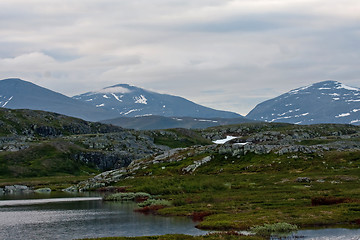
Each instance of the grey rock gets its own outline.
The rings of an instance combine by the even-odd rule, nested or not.
[[[302,182],[300,183],[306,182],[307,183],[311,182],[311,179],[307,177],[298,177],[296,180],[296,182]]]
[[[36,193],[50,193],[52,190],[49,188],[40,188],[33,191]]]
[[[17,191],[22,191],[29,190],[29,187],[24,185],[14,185],[14,186]]]
[[[194,163],[182,169],[183,172],[188,173],[193,173],[197,168],[210,161],[211,161],[211,156],[208,156],[198,161],[194,161]]]

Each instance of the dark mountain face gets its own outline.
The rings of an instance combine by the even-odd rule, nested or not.
[[[98,109],[89,104],[84,103],[68,97],[59,93],[50,90],[36,85],[32,83],[18,79],[6,79],[0,81],[0,107],[14,109],[22,109],[41,110],[59,113],[64,115],[76,117],[91,121],[95,121],[117,117],[117,115],[110,111],[103,109]]]
[[[352,124],[360,125],[360,89],[348,86],[336,81],[324,81],[309,86],[296,89],[277,97],[261,103],[256,106],[246,117],[251,119],[269,122],[282,122],[300,124],[335,123]]]
[[[180,97],[164,94],[160,94],[125,84],[113,85],[115,86],[108,87],[96,92],[90,92],[72,97],[75,99],[89,103],[100,109],[112,110],[117,112],[118,116],[130,117],[155,115],[168,117],[172,116],[183,117],[183,116],[194,117],[212,118],[216,117],[227,118],[232,118],[241,117],[241,115],[231,112],[216,110],[199,105]]]
[[[108,120],[100,121],[103,123],[110,124],[121,127],[126,128],[140,130],[168,129],[173,128],[199,129],[202,129],[210,127],[223,125],[238,124],[248,122],[256,122],[245,118],[204,118],[180,117],[175,117],[153,116],[143,116],[141,117],[122,117]]]

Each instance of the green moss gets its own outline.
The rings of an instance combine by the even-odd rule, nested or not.
[[[174,163],[155,164],[151,166],[152,176],[142,176],[138,175],[133,179],[127,179],[118,183],[120,185],[127,185],[134,191],[140,191],[162,196],[160,197],[173,202],[173,206],[159,210],[158,214],[169,215],[192,216],[196,213],[202,213],[205,217],[197,226],[206,229],[229,230],[247,230],[252,226],[285,222],[302,227],[324,225],[351,224],[358,220],[358,211],[356,211],[360,206],[360,190],[357,186],[360,182],[360,152],[353,151],[351,152],[326,152],[321,156],[314,154],[297,154],[298,158],[292,158],[292,154],[277,155],[272,153],[264,155],[248,154],[240,158],[235,158],[229,155],[213,154],[211,161],[198,168],[193,174],[184,174],[178,171],[183,167],[192,163],[194,159],[201,159],[204,155],[193,157]],[[328,205],[312,206],[311,200],[315,197],[332,196],[339,198],[345,198],[351,200],[335,205]],[[298,182],[297,177],[308,177],[311,182]]]
[[[72,155],[77,150],[66,143],[57,143],[45,142],[45,143],[33,145],[27,149],[15,152],[5,152],[0,154],[0,171],[2,178],[17,177],[21,178],[28,177],[34,177],[49,176],[69,174],[74,175],[85,175],[98,172],[92,166],[84,163],[73,160]]]
[[[147,200],[138,204],[139,207],[156,206],[171,206],[171,202],[167,200],[161,199],[147,199]]]
[[[281,223],[267,224],[266,224],[259,226],[255,226],[250,228],[250,231],[255,233],[257,235],[268,237],[272,235],[286,236],[286,235],[298,230],[298,227],[295,225],[290,224],[282,222]]]
[[[141,192],[126,192],[122,193],[118,193],[107,195],[103,197],[103,200],[108,201],[133,201],[140,198],[142,199],[146,199],[151,197],[151,195],[147,193]]]
[[[199,134],[194,131],[186,129],[169,129],[171,130],[161,131],[155,132],[154,137],[154,142],[155,144],[168,146],[171,148],[182,148],[189,147],[195,145],[207,145],[212,143],[208,140],[204,138]]]

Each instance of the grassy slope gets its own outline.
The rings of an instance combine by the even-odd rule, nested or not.
[[[159,213],[165,215],[182,215],[187,216],[198,215],[206,216],[198,227],[208,229],[228,230],[233,229],[247,229],[251,226],[267,223],[286,222],[304,227],[325,225],[358,224],[360,219],[360,191],[359,187],[360,165],[360,152],[328,152],[321,156],[310,154],[298,154],[293,158],[294,154],[278,156],[274,154],[262,155],[249,154],[240,158],[230,156],[215,154],[213,160],[201,167],[193,175],[185,175],[180,172],[183,167],[192,163],[196,158],[186,159],[179,162],[157,164],[138,172],[138,177],[122,181],[117,184],[131,186],[130,190],[147,192],[173,201],[174,206],[160,210]],[[347,199],[343,204],[312,206],[311,201],[315,197],[342,197]],[[311,183],[295,181],[299,177],[307,177],[311,179]],[[152,176],[143,176],[152,172]],[[199,160],[205,156],[198,156]]]
[[[0,174],[1,178],[10,178],[15,177],[19,178],[26,177],[30,177],[53,176],[66,174],[77,175],[82,175],[97,172],[93,166],[90,166],[83,163],[72,160],[71,154],[77,151],[77,147],[65,142],[49,141],[33,145],[27,149],[15,152],[2,152],[0,155]]]
[[[165,132],[163,131],[152,131],[152,134],[154,138],[154,142],[155,144],[168,146],[172,148],[180,148],[189,147],[195,145],[207,145],[212,143],[211,141],[204,138],[198,133],[192,130],[177,128],[179,129],[172,129],[166,130],[166,134],[160,134]]]
[[[43,111],[25,110],[16,110],[0,108],[0,137],[3,137],[3,141],[8,142],[9,137],[12,144],[19,142],[30,146],[27,149],[14,152],[8,151],[0,151],[0,187],[5,185],[16,184],[41,185],[38,180],[41,179],[47,183],[50,179],[54,179],[58,176],[64,176],[64,183],[73,184],[72,180],[83,180],[84,176],[88,176],[93,173],[97,173],[96,167],[74,160],[74,154],[80,152],[92,152],[81,143],[66,137],[67,136],[81,135],[83,140],[92,136],[105,135],[114,132],[122,132],[129,135],[134,134],[132,131],[125,130],[118,127],[97,123],[88,122],[83,120],[62,115]],[[147,135],[153,135],[156,143],[160,144],[169,145],[172,147],[182,147],[197,144],[208,144],[209,142],[194,132],[185,130],[178,129],[176,130],[169,130],[165,137],[158,132],[147,131]],[[57,181],[50,180],[50,184],[64,185]],[[29,178],[35,178],[34,182]]]

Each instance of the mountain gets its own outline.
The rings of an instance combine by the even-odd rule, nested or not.
[[[336,81],[323,81],[309,86],[298,88],[274,98],[259,104],[245,117],[256,120],[270,122],[282,122],[300,124],[336,123],[360,125],[360,88],[351,87]]]
[[[74,99],[89,103],[100,109],[112,110],[117,112],[119,116],[132,117],[154,115],[172,117],[190,117],[213,118],[231,118],[242,117],[241,115],[232,112],[215,110],[207,107],[202,106],[181,97],[157,93],[126,84],[120,84],[108,87],[101,90],[93,92],[89,92],[72,97]]]
[[[121,127],[126,128],[140,130],[145,130],[166,129],[175,128],[198,129],[202,129],[215,126],[225,125],[238,124],[248,122],[254,122],[256,121],[244,118],[203,118],[181,117],[175,117],[153,116],[143,116],[139,117],[123,117],[100,121],[103,123],[110,124]]]
[[[112,118],[116,117],[115,113],[105,109],[98,109],[89,104],[84,103],[61,94],[20,79],[13,78],[0,81],[0,107],[14,109],[22,109],[43,110],[63,114],[69,116],[76,117],[91,121],[95,121]]]

